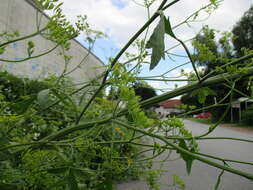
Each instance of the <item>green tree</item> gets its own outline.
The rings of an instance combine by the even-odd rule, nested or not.
[[[205,69],[203,76],[212,76],[211,73],[215,74],[215,72],[223,73],[226,72],[232,72],[239,69],[238,66],[234,66],[222,67],[227,63],[235,59],[236,56],[234,52],[235,50],[232,45],[232,33],[228,32],[224,32],[220,33],[221,32],[209,28],[208,26],[204,26],[200,32],[195,38],[192,43],[194,50],[192,56],[194,60],[199,66],[203,66]],[[215,96],[210,95],[206,97],[205,106],[214,104],[214,97],[218,101],[223,99],[230,90],[231,88],[225,87],[221,84],[210,88],[215,92]],[[240,89],[241,93],[233,93],[233,100],[237,99],[237,98],[242,96],[242,94],[250,95],[249,83],[249,79],[242,79],[236,81],[235,85],[235,89]],[[188,104],[194,104],[200,108],[204,105],[200,105],[197,94],[193,92],[183,95],[182,99],[183,103]],[[224,112],[226,108],[222,107],[218,108],[210,109],[213,115],[215,120],[219,120],[220,113]],[[229,97],[226,97],[223,102],[226,103],[230,101]],[[217,41],[216,37],[219,32],[221,36]],[[226,118],[229,119],[229,117]]]
[[[204,75],[213,71],[217,68],[216,67],[224,65],[226,62],[230,61],[232,57],[232,53],[233,49],[231,43],[231,34],[228,32],[223,32],[220,38],[217,42],[216,36],[218,32],[218,31],[215,30],[210,28],[206,25],[202,29],[199,34],[198,33],[192,42],[192,43],[194,50],[192,56],[194,60],[199,66],[203,66],[205,69]]]
[[[143,82],[139,82],[135,83],[133,87],[136,95],[141,97],[141,101],[151,98],[155,96],[157,96],[157,94],[154,88],[149,85],[148,84],[148,83],[141,81]]]
[[[236,24],[233,28],[232,32],[233,34],[233,44],[238,57],[244,55],[244,52],[242,48],[246,48],[252,50],[253,48],[253,6],[251,6],[248,11],[246,11],[239,21]]]

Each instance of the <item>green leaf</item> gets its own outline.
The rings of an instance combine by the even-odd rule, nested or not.
[[[68,167],[61,167],[59,168],[55,168],[47,169],[48,174],[49,173],[56,174],[63,173],[67,171]]]
[[[104,182],[104,183],[99,184],[97,188],[100,189],[109,190],[113,190],[113,184],[112,180],[107,178]]]
[[[68,180],[68,184],[69,190],[78,190],[79,188],[78,189],[78,184],[74,175],[74,174],[70,168],[69,173],[67,180]]]
[[[35,45],[33,41],[28,41],[28,45],[27,50],[28,56],[31,57],[32,53],[33,55]]]
[[[76,175],[82,177],[96,175],[95,172],[87,168],[71,168],[72,170],[75,174]]]
[[[19,187],[15,185],[11,184],[6,184],[1,182],[0,185],[0,189],[3,190],[8,190],[19,189]]]
[[[185,188],[185,185],[183,180],[177,175],[174,174],[172,175],[173,179],[173,186],[179,185],[178,186],[178,188],[182,190],[186,189]]]
[[[0,154],[0,161],[2,161],[9,160],[15,158],[13,156],[9,151],[5,150],[6,151],[1,151]]]
[[[45,90],[40,91],[37,96],[38,103],[39,105],[42,109],[47,107],[51,104],[50,95],[50,91],[49,89],[45,89]]]
[[[146,48],[152,48],[152,53],[151,57],[150,70],[154,69],[158,64],[162,57],[164,60],[165,56],[165,52],[164,54],[165,47],[164,43],[165,25],[165,19],[164,15],[161,15],[160,20],[158,24],[154,30],[151,36],[146,45]]]
[[[213,5],[217,6],[217,0],[210,0],[210,1]]]
[[[51,89],[51,91],[53,94],[54,95],[66,106],[68,107],[72,106],[72,107],[76,112],[77,108],[77,107],[75,103],[71,98],[70,96],[62,92],[55,89]]]
[[[216,94],[216,92],[211,89],[207,87],[204,87],[193,91],[192,94],[192,96],[197,96],[198,100],[199,103],[201,104],[205,103],[206,99],[207,96],[211,95],[215,96]]]
[[[0,55],[4,53],[5,51],[5,47],[1,47],[0,50]]]
[[[22,114],[28,110],[29,108],[34,102],[36,98],[36,96],[30,96],[24,100],[18,102],[12,105],[12,109],[19,114]]]
[[[190,156],[189,155],[179,151],[178,152],[177,150],[178,154],[179,152],[182,158],[185,162],[186,163],[186,167],[188,175],[189,175],[191,171],[192,165],[194,159]],[[179,148],[180,147],[188,151],[193,152],[193,150],[189,150],[189,149],[186,144],[184,140],[180,140],[179,144]]]
[[[169,18],[169,16],[167,20],[164,16],[165,22],[165,32],[169,35],[174,38],[176,38],[175,34],[173,33]]]
[[[250,87],[251,91],[251,98],[253,98],[253,86]]]
[[[162,152],[162,149],[160,144],[156,142],[154,144],[153,154],[154,156],[157,152],[158,154]]]

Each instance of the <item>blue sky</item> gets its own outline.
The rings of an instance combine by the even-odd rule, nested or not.
[[[122,0],[112,0],[112,4],[121,9],[122,8],[124,8],[127,4],[127,2]]]

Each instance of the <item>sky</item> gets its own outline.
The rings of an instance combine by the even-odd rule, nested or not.
[[[63,11],[69,20],[73,22],[76,20],[76,16],[81,15],[87,15],[89,24],[95,29],[102,31],[107,34],[108,38],[97,40],[94,47],[93,52],[96,55],[106,64],[108,63],[108,58],[116,55],[117,53],[138,29],[144,24],[147,19],[147,10],[138,4],[142,4],[144,0],[60,0],[64,2]],[[206,18],[204,21],[192,23],[189,26],[185,24],[175,29],[174,31],[179,39],[184,40],[190,39],[196,35],[204,25],[209,25],[209,27],[222,31],[230,31],[243,14],[253,4],[252,0],[224,0],[219,7],[208,17],[207,13],[201,12],[199,18]],[[181,0],[164,12],[165,16],[169,16],[172,26],[174,26],[186,19],[191,14],[200,8],[206,5],[211,1],[207,0]],[[167,58],[161,61],[157,67],[150,72],[147,65],[142,69],[141,76],[155,75],[188,61],[188,58],[178,57],[173,57],[173,59]],[[164,83],[156,81],[148,81],[149,84],[156,88],[170,89],[174,87],[175,83]],[[153,14],[161,2],[161,0],[157,0],[150,9],[151,15]],[[174,46],[176,42],[166,37],[165,43],[167,48]],[[178,47],[172,50],[172,53],[176,53],[182,55],[186,55],[182,47]],[[181,68],[169,74],[173,77],[178,76]],[[186,71],[191,71],[192,69],[191,65],[187,65],[182,68]],[[77,39],[85,45],[83,41],[83,36],[79,36]],[[156,24],[155,23],[151,25],[150,31],[152,32]],[[132,47],[127,50],[132,53],[136,52]],[[190,42],[187,46],[191,49]],[[180,83],[179,86],[186,84],[184,83]],[[167,1],[171,2],[172,0]]]

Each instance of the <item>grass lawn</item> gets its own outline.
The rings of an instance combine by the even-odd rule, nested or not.
[[[248,128],[252,128],[253,130],[253,126],[251,125],[247,125],[240,123],[229,123],[225,122],[227,123],[221,123],[232,127]]]
[[[247,125],[240,123],[235,123],[223,122],[220,124],[232,127],[246,128],[250,128],[253,129],[253,126],[251,125]],[[184,119],[200,123],[207,124],[212,124],[215,123],[211,121],[211,118],[207,119],[203,118],[184,118]]]

